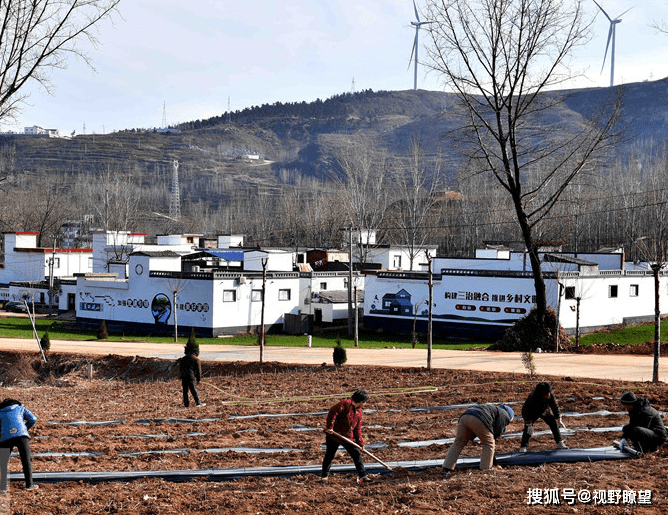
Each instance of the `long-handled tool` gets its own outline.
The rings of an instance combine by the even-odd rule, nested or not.
[[[353,441],[342,435],[330,429],[326,429],[325,432],[336,437],[352,445],[375,460],[389,470],[392,471],[394,470],[388,465],[370,452],[363,448]]]

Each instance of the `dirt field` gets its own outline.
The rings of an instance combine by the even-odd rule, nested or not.
[[[264,365],[240,363],[205,363],[200,393],[207,407],[184,409],[173,362],[152,359],[49,354],[49,367],[42,365],[38,354],[0,352],[0,396],[19,399],[38,416],[38,423],[32,431],[33,468],[36,473],[51,471],[120,471],[179,470],[294,465],[321,465],[325,415],[314,415],[360,387],[372,395],[364,417],[364,435],[369,449],[384,462],[443,459],[449,445],[437,444],[413,448],[400,447],[398,443],[454,437],[460,410],[414,410],[420,408],[482,402],[520,402],[540,379],[551,381],[562,410],[590,415],[563,418],[568,428],[579,430],[564,439],[570,448],[608,446],[620,433],[586,430],[622,425],[627,419],[616,399],[628,388],[637,388],[636,394],[648,397],[657,409],[668,411],[668,393],[664,385],[635,384],[482,373],[353,367]],[[98,483],[78,482],[40,483],[40,490],[24,491],[22,481],[13,481],[0,514],[71,513],[175,514],[182,513],[296,513],[300,514],[473,513],[517,514],[550,513],[666,513],[668,509],[668,447],[639,459],[504,467],[486,473],[476,469],[457,471],[444,479],[437,467],[418,472],[402,470],[378,476],[372,485],[356,485],[355,475],[335,473],[325,485],[316,473],[289,477],[257,477],[219,482],[204,478],[182,482],[154,478]],[[562,496],[565,488],[598,496],[603,490],[613,503],[595,505],[577,500],[570,506]],[[529,451],[554,448],[554,442],[550,435],[533,437]],[[503,438],[496,443],[499,454],[518,450],[520,438]],[[561,505],[548,504],[548,495],[528,497],[529,489],[558,491]],[[293,449],[287,452],[247,454],[242,448]],[[78,421],[117,421],[108,425],[62,424]],[[462,455],[479,456],[479,447],[469,444]],[[260,414],[292,414],[284,417],[233,418]],[[509,433],[522,431],[522,422],[515,420],[508,428]],[[339,454],[334,464],[352,464],[347,454]],[[20,472],[20,460],[16,457],[10,460],[10,471]],[[195,418],[198,422],[166,421],[177,418]],[[88,363],[93,366],[93,380],[87,379]],[[614,490],[629,496],[615,501]],[[548,429],[539,421],[535,430]],[[46,451],[63,455],[39,456]],[[604,409],[611,414],[593,414]],[[633,505],[631,496],[640,494]]]

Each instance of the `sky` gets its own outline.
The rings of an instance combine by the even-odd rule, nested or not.
[[[416,30],[409,25],[415,18],[412,0],[196,0],[192,2],[169,0],[122,0],[117,16],[98,25],[99,46],[81,45],[92,60],[94,71],[75,58],[69,58],[67,69],[51,71],[52,96],[32,84],[26,91],[31,95],[15,123],[5,123],[0,130],[22,132],[24,127],[36,125],[69,133],[103,134],[130,128],[161,128],[164,115],[168,125],[212,117],[251,106],[281,102],[310,102],[346,92],[366,90],[404,90],[413,88],[413,68],[408,66]],[[612,19],[626,12],[616,30],[615,84],[668,78],[668,36],[649,27],[652,22],[668,22],[668,0],[597,0]],[[609,23],[592,1],[586,3],[589,17],[596,15],[593,39],[572,56],[574,66],[587,72],[573,87],[608,87],[610,80],[610,53],[601,73]],[[437,75],[418,68],[418,88],[443,92],[443,86]],[[420,38],[420,47],[427,43],[427,36]],[[419,57],[427,55],[421,47]]]

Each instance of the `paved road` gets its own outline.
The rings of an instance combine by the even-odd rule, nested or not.
[[[534,355],[536,370],[540,375],[566,376],[578,378],[605,379],[635,381],[651,381],[653,357],[647,356],[617,355],[583,355],[542,353]],[[503,372],[525,374],[526,370],[521,361],[521,354],[483,351],[463,351],[434,349],[432,355],[432,368]],[[111,354],[176,359],[183,354],[183,344],[160,344],[125,342],[105,342],[91,341],[79,342],[52,340],[52,351],[106,355]],[[347,349],[348,365],[372,365],[394,367],[426,367],[426,349],[357,349]],[[332,363],[332,348],[310,348],[305,347],[265,347],[264,361],[271,362],[310,364]],[[200,358],[205,361],[257,361],[259,357],[259,346],[213,345],[200,345]],[[34,340],[0,339],[0,350],[37,350]],[[664,380],[668,377],[668,358],[663,358],[658,376]]]

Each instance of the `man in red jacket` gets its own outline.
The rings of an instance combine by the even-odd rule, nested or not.
[[[322,477],[325,482],[328,478],[331,465],[339,446],[343,446],[352,458],[358,473],[358,483],[364,483],[373,482],[366,473],[360,449],[336,437],[337,433],[353,441],[363,448],[364,442],[362,437],[361,426],[363,414],[362,407],[369,398],[368,394],[363,390],[355,391],[350,399],[344,399],[330,408],[327,418],[325,431],[326,435],[326,451],[322,466]]]

